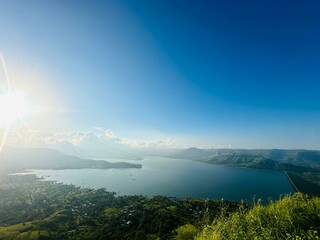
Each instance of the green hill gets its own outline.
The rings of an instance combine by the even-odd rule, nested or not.
[[[56,150],[51,149],[31,148],[14,148],[6,147],[0,156],[0,171],[11,171],[9,172],[21,171],[27,169],[53,169],[57,170],[62,169],[76,169],[91,168],[98,169],[121,168],[140,168],[143,166],[139,164],[123,162],[110,162],[102,160],[98,160],[84,159],[74,156],[68,155]]]
[[[170,157],[187,159],[198,160],[206,158],[207,159],[224,156],[241,155],[261,157],[283,163],[289,163],[298,166],[317,168],[320,168],[320,151],[310,150],[296,150],[274,149],[205,149],[190,148],[179,151]]]
[[[205,149],[189,148],[176,153],[173,157],[214,164],[227,165],[227,166],[247,168],[266,169],[276,171],[286,171],[288,172],[292,182],[297,186],[299,185],[298,190],[309,195],[315,195],[320,196],[320,151],[310,150],[294,150],[272,149]]]
[[[222,239],[239,240],[248,240],[253,239],[257,240],[300,239],[319,239],[320,235],[320,198],[310,198],[300,193],[298,193],[293,196],[284,198],[267,206],[262,206],[258,204],[249,210],[241,210],[228,217],[223,216],[216,220],[213,224],[206,227],[204,229],[194,240],[218,240]]]
[[[281,171],[293,171],[297,172],[310,171],[313,169],[307,167],[297,166],[293,165],[289,163],[284,163],[280,162],[260,156],[236,153],[228,154],[213,156],[207,156],[198,161],[216,164],[221,164],[236,167],[241,167],[252,168],[265,169]]]
[[[148,197],[144,196],[118,196],[103,189],[96,190],[44,181],[40,181],[34,175],[0,175],[0,239],[6,240],[21,239],[64,239],[81,240],[85,239],[132,240],[189,240],[193,239],[200,240],[226,239],[235,240],[265,239],[269,240],[278,239],[320,239],[320,198],[316,197],[311,198],[301,193],[285,197],[266,206],[257,203],[253,206],[248,206],[242,203],[230,202],[225,200],[179,199],[163,196]]]

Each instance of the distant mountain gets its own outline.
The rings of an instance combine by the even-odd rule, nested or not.
[[[172,157],[186,159],[206,161],[216,161],[220,160],[224,158],[231,160],[231,159],[235,160],[240,157],[247,156],[247,158],[252,157],[251,159],[255,159],[255,157],[260,157],[282,163],[286,163],[298,166],[312,168],[320,168],[320,151],[310,150],[294,150],[272,149],[210,149],[206,149],[188,148],[181,151],[171,156]]]
[[[176,158],[187,159],[198,160],[210,155],[214,154],[214,150],[204,149],[200,149],[194,147],[190,148],[189,148],[179,151],[169,157]]]
[[[171,157],[203,162],[213,164],[218,164],[236,167],[264,169],[279,171],[286,171],[289,178],[292,177],[290,180],[295,186],[299,186],[298,190],[311,195],[319,195],[320,191],[320,151],[310,150],[294,150],[272,149],[255,149],[251,150],[245,149],[204,149],[190,148],[182,150],[171,156]]]
[[[71,169],[94,168],[98,169],[119,168],[141,168],[141,164],[135,164],[124,162],[119,162],[113,163],[101,160],[95,160],[85,159],[65,154],[59,151],[51,149],[31,148],[16,148],[6,147],[0,155],[0,169],[7,171],[17,171],[27,169]]]
[[[126,148],[118,148],[114,146],[101,146],[101,142],[98,147],[94,148],[93,146],[88,146],[88,144],[87,144],[83,146],[76,146],[70,143],[64,142],[65,143],[60,143],[48,144],[44,147],[47,149],[52,149],[60,151],[69,155],[75,156],[81,158],[89,159],[96,158],[112,158],[130,160],[140,160],[142,159],[141,155],[135,153],[130,151]],[[36,148],[42,148],[45,146],[36,146]]]
[[[289,163],[284,163],[270,159],[268,159],[264,157],[237,153],[233,153],[231,154],[219,155],[204,159],[203,159],[199,161],[216,164],[220,164],[237,167],[255,168],[260,169],[265,169],[281,171],[290,171],[299,172],[310,171],[313,169],[306,167],[300,166],[296,166]]]

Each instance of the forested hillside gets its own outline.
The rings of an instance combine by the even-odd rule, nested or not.
[[[320,196],[320,151],[308,150],[293,150],[271,149],[205,149],[189,148],[176,153],[173,157],[213,164],[227,165],[233,167],[251,168],[266,169],[276,171],[286,171],[291,179],[295,186],[299,186],[298,190],[307,194]]]
[[[183,200],[164,196],[149,197],[143,196],[118,196],[103,189],[96,190],[48,182],[40,181],[31,175],[23,176],[1,176],[0,181],[0,239],[106,239],[110,240],[129,239],[141,240],[146,239],[168,239],[179,238],[187,233],[193,236],[199,232],[202,226],[212,221],[221,214],[221,208],[227,212],[233,212],[239,209],[240,204],[234,202],[197,199],[187,199]]]

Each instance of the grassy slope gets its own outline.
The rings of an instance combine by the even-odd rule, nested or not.
[[[267,239],[319,239],[320,235],[320,198],[310,198],[300,193],[298,193],[291,197],[285,197],[282,199],[267,206],[257,205],[248,211],[240,211],[231,215],[231,217],[222,217],[214,222],[213,224],[205,228],[195,239],[200,240],[240,239],[254,239],[258,240]]]
[[[36,228],[36,223],[32,222],[29,222],[25,223],[13,225],[6,227],[0,227],[0,239],[26,239],[30,240],[35,239],[35,240],[40,238],[44,239],[49,236],[48,232],[46,231],[38,230],[34,229]]]

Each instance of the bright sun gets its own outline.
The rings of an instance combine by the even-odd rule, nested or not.
[[[10,92],[0,96],[0,124],[10,124],[17,120],[22,118],[24,116],[31,111],[31,107],[28,104],[25,98],[24,94],[23,94],[19,92]]]

